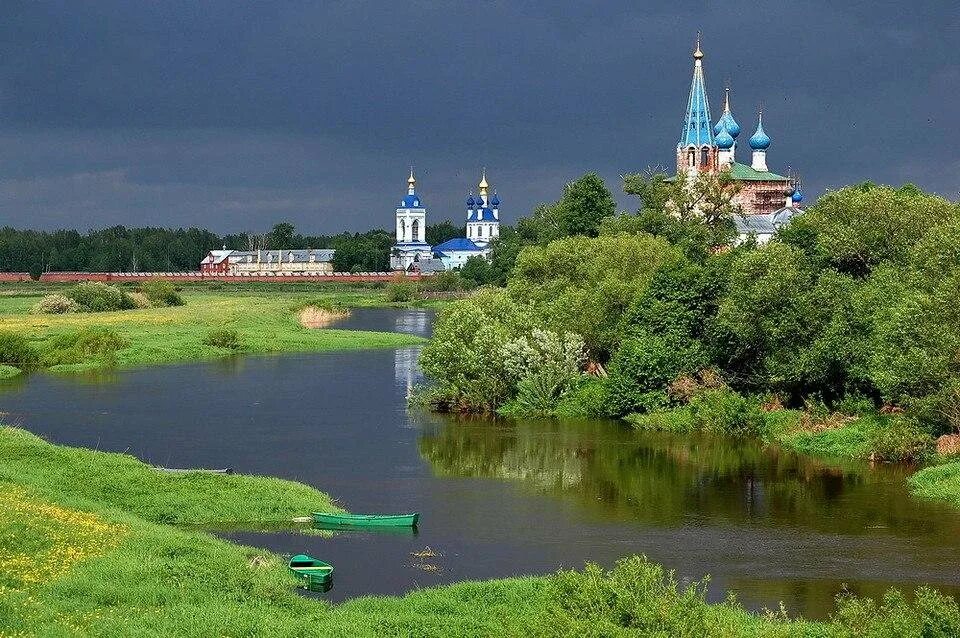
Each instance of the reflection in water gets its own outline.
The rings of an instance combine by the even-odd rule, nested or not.
[[[398,386],[404,388],[406,398],[411,395],[414,386],[419,377],[416,366],[418,357],[421,349],[416,347],[410,348],[398,349],[394,351],[394,374],[396,382]]]
[[[713,436],[639,432],[613,422],[531,421],[493,423],[461,421],[420,414],[425,430],[419,441],[420,450],[438,476],[499,478],[518,481],[532,489],[574,501],[593,517],[672,527],[687,525],[754,525],[806,528],[813,531],[857,535],[874,534],[931,537],[941,540],[960,539],[960,515],[944,506],[911,498],[904,487],[907,470],[896,465],[870,469],[865,463],[829,463],[752,441]]]

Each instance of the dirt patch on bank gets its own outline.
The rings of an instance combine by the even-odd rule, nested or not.
[[[298,319],[301,325],[307,328],[316,329],[328,327],[335,322],[344,319],[350,315],[350,310],[332,310],[324,309],[313,306],[307,306],[299,311],[298,315]]]
[[[946,434],[948,435],[943,435],[937,439],[937,452],[942,455],[960,455],[960,434]]]

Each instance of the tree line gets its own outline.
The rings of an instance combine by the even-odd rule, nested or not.
[[[334,235],[305,235],[297,232],[293,224],[281,221],[265,234],[243,233],[221,235],[202,228],[173,229],[154,227],[129,228],[121,226],[83,232],[75,230],[40,231],[16,229],[9,227],[0,228],[0,272],[29,272],[34,278],[47,271],[125,272],[163,272],[196,270],[201,259],[211,250],[223,247],[236,250],[320,248],[335,248],[334,268],[340,271],[389,271],[389,251],[394,242],[393,232],[377,229],[359,233],[342,233]],[[464,236],[464,229],[447,221],[427,226],[426,240],[436,245],[453,237]]]

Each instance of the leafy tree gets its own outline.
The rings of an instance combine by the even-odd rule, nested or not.
[[[625,312],[636,298],[649,284],[655,272],[665,260],[675,256],[675,251],[666,241],[648,236],[617,235],[594,238],[571,237],[556,241],[542,247],[526,247],[520,254],[508,286],[511,296],[520,302],[532,305],[539,316],[543,317],[547,326],[559,333],[567,331],[582,335],[592,357],[605,361],[620,340]]]
[[[447,219],[439,223],[426,225],[425,238],[426,243],[433,246],[438,245],[448,240],[465,236],[465,226],[456,226]]]
[[[295,242],[295,226],[288,222],[282,222],[275,225],[267,237],[267,243],[270,249],[288,249],[299,248],[298,243],[300,242]]]
[[[606,187],[602,179],[596,173],[589,173],[565,186],[563,195],[554,209],[560,233],[565,236],[584,235],[592,237],[597,236],[601,219],[616,214],[616,204],[611,193]]]
[[[491,280],[492,273],[490,264],[485,257],[479,256],[473,256],[467,260],[460,270],[460,276],[465,280],[475,286],[486,284]]]

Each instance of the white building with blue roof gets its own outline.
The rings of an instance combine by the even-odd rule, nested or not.
[[[479,194],[475,196],[471,192],[466,199],[466,237],[452,239],[432,247],[425,242],[426,228],[426,211],[424,203],[416,191],[416,181],[412,168],[408,180],[408,192],[396,210],[396,243],[391,249],[391,267],[395,270],[417,270],[435,272],[441,264],[446,271],[463,267],[469,258],[479,256],[489,259],[491,242],[500,236],[499,207],[501,201],[495,190],[491,196],[484,168],[479,185]]]
[[[490,187],[486,179],[485,168],[481,180],[478,185],[480,193],[475,197],[470,193],[466,199],[467,211],[467,218],[466,223],[467,239],[472,240],[477,246],[484,248],[494,239],[499,236],[499,211],[500,199],[496,192],[492,196],[488,195]]]
[[[396,220],[396,243],[391,250],[391,267],[395,270],[407,270],[415,263],[432,257],[431,246],[425,242],[426,228],[426,211],[424,202],[416,192],[416,182],[412,167],[408,180],[408,193],[400,202],[395,214]]]

